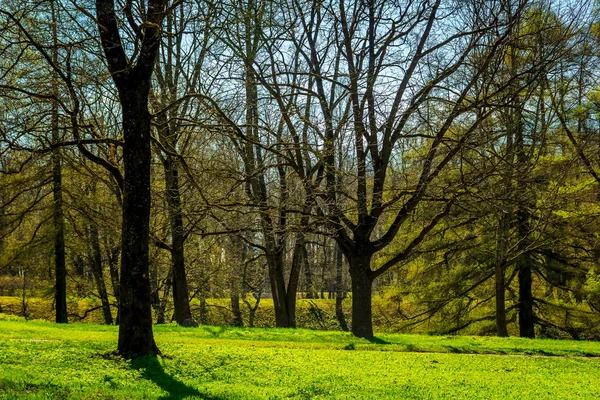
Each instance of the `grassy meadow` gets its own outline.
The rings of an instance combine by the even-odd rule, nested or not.
[[[157,344],[164,354],[162,358],[127,361],[110,354],[116,346],[117,327],[86,324],[58,325],[46,322],[26,322],[17,318],[0,315],[0,399],[179,399],[188,398],[211,399],[326,399],[330,398],[379,399],[436,399],[594,399],[600,391],[600,343],[580,341],[532,340],[513,338],[471,337],[382,334],[372,341],[357,339],[346,333],[308,330],[229,328],[216,327],[184,328],[168,325],[154,327]]]

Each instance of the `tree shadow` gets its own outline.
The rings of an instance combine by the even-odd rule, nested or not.
[[[374,336],[369,338],[364,338],[371,343],[376,344],[393,344],[390,342],[377,337]]]
[[[155,357],[150,356],[134,359],[131,363],[131,367],[141,371],[143,378],[151,381],[169,394],[160,398],[167,400],[177,400],[191,397],[210,400],[223,400],[223,398],[200,393],[197,389],[182,382],[165,372],[161,362]]]

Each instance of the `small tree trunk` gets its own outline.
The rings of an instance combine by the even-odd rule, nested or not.
[[[26,272],[25,268],[21,267],[20,272],[21,278],[22,276],[21,298],[21,314],[26,320],[29,318],[29,314],[28,309],[26,298],[26,291],[27,287]]]
[[[113,322],[110,304],[108,299],[102,265],[102,258],[98,234],[98,230],[95,224],[92,222],[89,227],[90,237],[90,242],[92,253],[92,271],[98,292],[101,301],[104,320],[106,324],[111,325]]]
[[[159,289],[158,274],[158,267],[156,262],[150,262],[149,267],[150,274],[151,290],[151,303],[153,309],[157,309],[160,301]]]
[[[240,306],[240,302],[239,277],[234,275],[230,278],[231,289],[230,296],[233,318],[232,322],[233,326],[239,327],[243,326],[243,320]]]
[[[296,241],[292,261],[292,268],[291,266],[289,281],[286,294],[287,298],[287,304],[289,327],[296,327],[296,309],[298,285],[300,278],[300,274],[303,263],[307,269],[308,261],[308,257],[306,247],[304,232],[298,232],[296,235]],[[300,222],[300,226],[306,226],[308,223],[308,218],[303,216]]]
[[[533,312],[532,272],[531,269],[531,265],[533,261],[530,255],[526,252],[521,254],[517,260],[517,268],[519,280],[519,333],[520,337],[535,338],[535,316]],[[517,218],[518,218],[520,226],[518,230],[527,229],[527,222],[523,219],[528,217],[520,212]]]
[[[120,297],[119,276],[119,269],[118,265],[120,250],[120,246],[116,245],[109,246],[108,255],[109,274],[110,272],[111,284],[113,289],[113,293],[116,300],[117,308],[117,315],[115,319],[115,324],[118,325],[119,323],[119,301]]]
[[[166,314],[166,310],[168,299],[170,296],[170,291],[172,284],[172,269],[170,269],[165,280],[163,295],[159,302],[159,305],[157,311],[157,324],[164,324],[166,320],[165,316]]]
[[[249,322],[249,327],[254,327],[255,316],[256,312],[256,308],[249,308],[249,319],[248,324]]]
[[[52,164],[53,204],[54,244],[55,276],[55,319],[57,323],[68,323],[68,318],[66,295],[66,267],[65,252],[64,219],[62,187],[62,172],[60,150],[59,146],[52,151],[51,159]],[[58,105],[55,101],[52,106],[51,126],[52,134],[52,139],[55,143],[59,141],[59,124]],[[58,41],[56,27],[56,22],[53,26],[53,35],[54,47],[52,53],[53,60],[56,64],[58,55]],[[54,2],[51,2],[52,20],[56,21],[55,9]],[[58,87],[55,82],[55,96]]]
[[[206,299],[206,294],[202,290],[199,295],[200,305],[199,309],[199,313],[200,323],[204,325],[208,324],[208,309]]]
[[[55,291],[56,323],[68,323],[68,318],[66,296],[66,270],[65,249],[64,226],[63,201],[62,194],[62,174],[60,157],[58,148],[52,152],[52,160],[53,192],[54,200],[53,219],[55,231],[54,238],[55,281]]]
[[[499,220],[496,248],[495,273],[496,317],[496,323],[497,335],[501,337],[508,337],[505,304],[505,269],[506,251],[508,232],[509,215],[503,212]]]
[[[191,318],[191,312],[189,304],[189,294],[185,269],[184,253],[183,249],[184,245],[184,239],[181,233],[173,234],[172,269],[173,267],[173,297],[175,313],[175,319],[178,324],[182,324],[184,320]],[[180,218],[178,223],[174,223],[179,227],[177,228],[180,232],[183,229]]]
[[[308,299],[312,299],[316,297],[313,279],[310,263],[305,264],[305,270],[306,292],[306,298]]]
[[[343,301],[344,297],[343,286],[343,254],[341,248],[338,246],[336,246],[336,277],[335,281],[336,317],[340,325],[340,328],[344,331],[349,331],[348,327],[343,310]]]
[[[234,326],[243,326],[244,322],[240,305],[240,292],[245,301],[246,291],[245,291],[246,265],[247,247],[240,236],[231,235],[230,239],[234,249],[234,254],[238,253],[240,258],[234,257],[233,264],[236,266],[232,274],[230,282],[231,286],[231,301],[233,317],[233,321],[232,322]]]
[[[169,215],[171,227],[172,245],[171,255],[172,257],[173,279],[173,296],[175,320],[180,325],[187,319],[192,318],[189,303],[189,294],[185,266],[185,255],[184,251],[185,239],[185,230],[183,225],[183,221],[178,168],[177,163],[171,155],[167,154],[163,164],[166,177],[166,190]],[[172,143],[173,139],[165,139],[168,143],[174,152],[176,143]]]

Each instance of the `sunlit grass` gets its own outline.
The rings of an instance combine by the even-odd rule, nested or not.
[[[187,329],[173,326],[156,326],[155,332],[158,345],[167,358],[139,360],[134,363],[106,355],[116,347],[117,327],[84,324],[61,326],[45,322],[25,322],[0,316],[0,398],[20,399],[73,398],[95,399],[100,398],[210,398],[233,399],[286,398],[354,398],[358,399],[381,398],[474,398],[491,399],[556,398],[593,399],[600,391],[600,359],[580,356],[600,356],[600,343],[509,338],[402,335],[378,335],[375,341],[357,339],[346,333],[303,330],[204,327]]]

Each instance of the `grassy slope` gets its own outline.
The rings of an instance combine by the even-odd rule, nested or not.
[[[291,398],[451,398],[520,399],[524,398],[573,399],[597,398],[600,388],[600,359],[579,356],[600,356],[600,343],[563,341],[405,335],[381,335],[377,343],[356,339],[344,333],[300,330],[213,328],[187,329],[169,326],[156,327],[156,339],[161,350],[171,358],[130,363],[119,358],[102,356],[115,348],[117,328],[97,325],[79,325],[59,326],[49,323],[6,321],[0,319],[0,398],[179,398],[192,397],[214,399]]]

